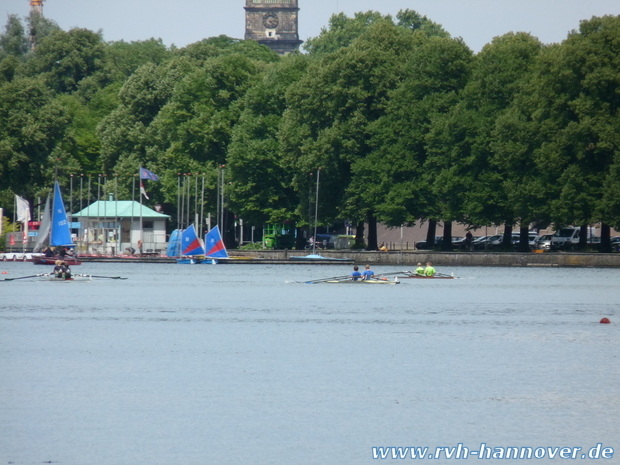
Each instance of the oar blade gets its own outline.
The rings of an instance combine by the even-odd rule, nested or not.
[[[338,276],[326,278],[322,278],[314,280],[312,280],[304,282],[306,284],[313,284],[330,281],[337,280],[346,280],[351,279],[351,275],[345,275],[341,276]]]
[[[11,281],[15,280],[33,278],[42,276],[46,276],[48,274],[39,274],[35,275],[21,277],[11,278],[6,278],[2,281]]]

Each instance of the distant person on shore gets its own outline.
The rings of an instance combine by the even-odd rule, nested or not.
[[[362,277],[362,273],[360,271],[359,273],[359,268],[356,264],[353,269],[354,269],[350,276],[353,281],[356,281]]]
[[[389,250],[385,244],[383,243],[382,242],[379,248],[380,251],[384,251],[385,252],[389,251]]]
[[[426,275],[425,274],[425,268],[421,262],[419,262],[415,271],[416,274],[422,276]]]
[[[374,272],[370,269],[370,265],[366,264],[368,265],[365,265],[365,270],[362,274],[363,278],[361,279],[365,280],[368,280],[374,277]]]
[[[427,265],[424,271],[424,275],[427,277],[433,277],[436,273],[436,271],[432,265],[432,263],[431,262],[427,262]]]
[[[473,236],[471,232],[472,231],[468,231],[465,238],[464,243],[465,250],[473,250]]]

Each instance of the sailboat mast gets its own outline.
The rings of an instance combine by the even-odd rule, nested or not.
[[[317,231],[318,211],[319,193],[320,167],[317,170],[317,180],[316,191],[315,210],[314,229],[313,250],[313,254],[315,254],[316,249]]]

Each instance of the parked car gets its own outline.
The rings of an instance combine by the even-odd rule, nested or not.
[[[480,238],[475,240],[473,244],[474,246],[474,250],[493,250],[499,248],[501,244],[503,239],[503,235],[499,234],[501,235],[484,236]]]
[[[571,250],[579,243],[580,227],[569,227],[567,228],[562,228],[555,232],[552,239],[551,246],[551,250]]]
[[[331,235],[327,234],[317,234],[316,239],[317,237],[317,241],[316,244],[317,248],[326,249],[333,249],[336,236]]]
[[[415,244],[416,249],[423,250],[430,249],[431,247],[427,246],[427,241],[420,241]],[[452,236],[452,244],[453,248],[458,248],[460,241],[464,240],[464,238],[460,236]],[[441,248],[443,241],[443,236],[435,236],[435,243],[432,248]]]
[[[539,236],[535,233],[528,233],[528,242],[530,250],[534,249],[536,246],[536,242],[540,236]],[[512,238],[512,243],[514,248],[516,249],[519,247],[520,241],[520,233],[513,233]]]
[[[553,236],[553,234],[547,234],[540,236],[535,240],[534,247],[536,249],[546,251],[551,251],[551,243]]]
[[[427,241],[420,241],[415,244],[416,249],[423,250],[430,249],[431,247],[427,245]],[[435,243],[433,247],[435,247],[436,247],[440,246],[443,242],[443,236],[435,236]]]
[[[611,248],[613,252],[620,252],[620,236],[614,236],[616,237],[611,237],[610,241],[611,243]]]

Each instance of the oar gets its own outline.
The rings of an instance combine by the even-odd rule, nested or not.
[[[444,277],[449,278],[447,277],[455,278],[453,274],[451,275],[443,273],[436,273],[435,276],[440,277]]]
[[[344,276],[338,276],[327,278],[325,278],[303,282],[307,284],[312,284],[324,282],[334,280],[340,280],[351,279],[351,275],[346,275]]]
[[[125,277],[116,276],[118,277],[102,276],[89,275],[81,274],[77,274],[72,276],[85,277],[98,278],[117,279],[129,279]]]
[[[13,278],[6,278],[2,281],[10,281],[14,280],[31,278],[45,276],[49,276],[49,274],[39,274],[35,275],[21,277]]]

